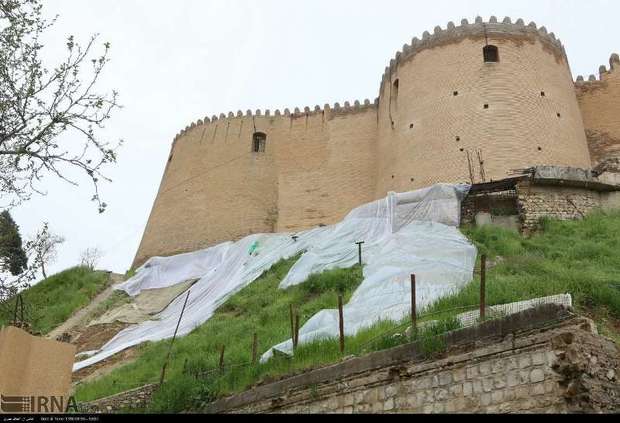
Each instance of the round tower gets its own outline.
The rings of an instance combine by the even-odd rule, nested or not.
[[[380,90],[378,139],[377,144],[377,198],[389,191],[405,191],[439,182],[481,182],[505,178],[514,170],[541,164],[589,168],[590,160],[583,124],[565,51],[560,41],[543,27],[537,28],[535,23],[526,24],[520,19],[514,24],[508,17],[501,23],[492,17],[488,23],[478,17],[473,24],[464,19],[459,27],[450,22],[446,30],[436,26],[433,35],[426,31],[421,40],[416,38],[392,59],[383,77]]]

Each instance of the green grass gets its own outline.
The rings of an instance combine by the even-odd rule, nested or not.
[[[463,231],[476,245],[480,254],[486,254],[490,260],[499,262],[487,274],[487,304],[493,305],[570,292],[576,309],[581,312],[603,310],[616,318],[620,318],[620,230],[620,212],[605,214],[601,212],[592,215],[581,221],[557,221],[546,219],[542,222],[542,232],[528,239],[515,232],[491,227],[467,228]],[[439,300],[429,311],[438,311],[479,304],[479,278],[477,278],[458,294]]]
[[[31,325],[33,332],[37,333],[46,334],[65,321],[75,312],[90,303],[92,299],[109,285],[109,276],[106,272],[93,271],[85,267],[76,267],[64,271],[50,277],[27,289],[22,292],[25,309],[25,318]],[[0,326],[8,324],[13,318],[15,303],[14,299],[3,303],[0,307]]]
[[[165,388],[157,394],[151,407],[152,411],[180,411],[193,404],[195,399],[205,397],[199,392],[204,382],[193,378],[190,374],[202,373],[218,366],[221,345],[225,345],[225,362],[229,364],[246,363],[250,361],[253,332],[257,333],[261,353],[271,346],[290,338],[290,322],[289,307],[291,303],[297,307],[301,325],[321,309],[336,308],[338,294],[342,293],[346,302],[363,278],[360,267],[332,270],[316,275],[311,275],[304,284],[285,290],[279,290],[278,286],[298,257],[278,262],[257,280],[231,298],[219,308],[211,319],[188,335],[176,340],[170,365],[167,370]],[[170,340],[140,346],[137,360],[92,383],[79,386],[76,393],[78,401],[90,400],[157,381],[169,346]],[[316,363],[316,350],[305,353],[306,349],[300,349],[294,365],[287,360],[273,360],[265,366],[257,366],[253,372],[240,374],[233,379],[220,383],[218,393],[233,392],[242,389],[262,377],[268,377],[306,367],[310,363]],[[312,346],[308,350],[319,348],[325,364],[340,356],[336,342],[330,342],[329,352],[320,346]]]
[[[361,280],[360,268],[335,270],[312,276],[303,284],[284,291],[276,288],[297,258],[293,258],[278,263],[256,281],[229,299],[210,320],[187,336],[176,340],[165,383],[155,396],[148,412],[174,412],[199,408],[215,398],[244,390],[259,381],[267,382],[281,376],[300,372],[342,360],[337,340],[327,340],[300,346],[293,358],[277,357],[265,364],[227,368],[224,373],[212,372],[205,376],[205,372],[218,367],[220,347],[225,344],[225,361],[227,365],[249,362],[253,332],[258,332],[260,354],[269,347],[290,338],[289,303],[299,305],[302,324],[320,309],[337,307],[337,292],[345,293],[345,302]],[[603,330],[613,332],[613,323],[620,319],[620,236],[620,213],[607,214],[599,213],[580,221],[564,222],[544,220],[542,232],[528,239],[515,232],[492,227],[464,228],[464,232],[489,260],[498,263],[487,271],[487,304],[493,305],[564,293],[572,293],[576,310],[595,316],[605,316]],[[140,346],[137,360],[92,383],[80,386],[76,394],[79,401],[90,400],[157,381],[169,346],[169,340]],[[432,355],[443,350],[441,334],[459,327],[454,318],[457,313],[476,308],[479,300],[479,276],[462,290],[440,300],[421,313],[418,321],[437,320],[416,334],[422,350]],[[382,322],[347,339],[345,355],[356,355],[392,347],[410,341],[401,334],[408,324],[406,319],[401,322]]]

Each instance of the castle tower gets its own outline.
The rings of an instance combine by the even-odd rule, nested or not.
[[[141,265],[148,257],[192,251],[255,233],[294,232],[340,221],[351,209],[395,191],[409,191],[440,182],[479,182],[503,179],[516,170],[542,164],[588,168],[592,165],[589,148],[597,154],[595,163],[616,149],[620,143],[597,143],[596,133],[618,135],[616,80],[617,57],[612,55],[612,67],[596,84],[578,82],[579,103],[565,51],[560,41],[543,27],[506,18],[500,23],[494,16],[488,22],[463,20],[459,26],[449,23],[446,29],[438,27],[403,47],[385,70],[377,99],[289,110],[236,112],[201,119],[185,128],[176,138],[133,266]],[[610,106],[606,117],[599,119],[594,111],[602,105]],[[580,104],[584,109],[591,139],[587,140]]]
[[[478,182],[503,179],[513,170],[540,164],[589,167],[589,156],[582,120],[566,55],[561,43],[543,27],[538,29],[534,23],[527,25],[521,20],[513,23],[507,18],[501,23],[492,17],[488,24],[478,18],[473,24],[464,19],[459,27],[449,23],[446,30],[436,27],[433,34],[425,32],[421,40],[416,38],[399,53],[386,70],[381,85],[379,117],[377,197],[389,191],[404,191],[441,182]]]

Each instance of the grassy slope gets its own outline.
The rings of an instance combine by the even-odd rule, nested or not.
[[[46,334],[65,321],[76,311],[90,303],[92,299],[109,285],[109,277],[107,273],[95,271],[82,267],[76,267],[64,271],[52,276],[22,292],[24,301],[26,318],[32,325],[32,331]],[[14,300],[4,303],[0,308],[0,326],[6,324],[13,319]]]
[[[257,332],[259,343],[259,352],[290,337],[289,304],[298,306],[301,325],[320,309],[337,307],[337,294],[342,291],[346,302],[362,278],[360,268],[331,270],[320,275],[312,275],[305,284],[284,291],[278,290],[278,285],[296,261],[296,257],[278,263],[253,283],[229,299],[215,314],[211,319],[188,335],[177,339],[174,346],[172,359],[167,371],[167,394],[158,396],[157,409],[178,411],[189,404],[202,384],[183,374],[184,366],[192,373],[199,373],[218,367],[220,346],[225,345],[225,362],[232,364],[250,361],[253,333]],[[99,397],[158,380],[170,340],[139,346],[141,355],[137,361],[113,372],[109,376],[78,388],[77,398],[81,401]],[[260,375],[281,374],[280,362],[276,360],[265,366],[260,366]],[[222,387],[224,391],[246,385],[244,380],[233,381],[230,387]],[[244,375],[248,383],[254,381],[259,374]],[[325,353],[326,360],[331,360]]]
[[[220,374],[197,380],[190,375],[217,367],[220,346],[226,343],[226,363],[246,363],[249,359],[252,333],[257,330],[260,343],[259,352],[290,337],[288,306],[291,302],[301,305],[302,324],[317,310],[336,307],[336,284],[349,295],[360,280],[359,269],[345,269],[312,276],[306,283],[286,291],[277,290],[278,284],[296,259],[291,259],[277,264],[261,278],[233,297],[219,309],[211,320],[186,337],[178,339],[173,350],[172,362],[167,374],[167,382],[153,400],[152,411],[173,412],[198,406],[214,397],[242,390],[258,380],[335,362],[341,358],[336,340],[300,346],[293,360],[275,359],[264,365],[239,367]],[[597,214],[578,222],[544,221],[544,232],[529,239],[512,232],[494,228],[466,228],[465,232],[481,251],[499,263],[487,273],[487,302],[492,305],[567,292],[573,294],[576,307],[597,317],[620,319],[620,281],[616,273],[620,265],[620,213],[607,215]],[[79,387],[78,400],[88,400],[124,390],[157,380],[169,343],[165,341],[140,347],[143,353],[137,361],[91,384]],[[476,277],[469,285],[455,295],[440,300],[422,315],[420,320],[442,318],[444,330],[452,328],[449,317],[469,307],[475,308],[479,298],[479,281]],[[403,323],[384,322],[346,341],[346,354],[356,354],[392,346],[405,340],[381,336],[402,329]],[[604,333],[610,329],[602,326]]]

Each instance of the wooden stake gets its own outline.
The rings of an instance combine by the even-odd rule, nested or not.
[[[295,336],[294,317],[293,306],[294,305],[290,304],[290,321],[291,333],[291,337],[293,344],[294,348],[295,346]]]
[[[411,319],[412,335],[417,334],[417,322],[416,299],[416,277],[413,273],[411,276]]]
[[[299,333],[300,319],[299,314],[296,314],[295,317],[295,323],[294,341],[294,348],[297,348],[298,344],[299,337]]]
[[[224,346],[223,344],[220,352],[219,365],[219,369],[223,371],[224,367],[224,359],[225,345]]]
[[[484,321],[486,317],[486,312],[485,314],[486,308],[486,255],[481,255],[481,261],[480,278],[481,276],[480,285],[480,321]]]
[[[256,331],[253,335],[252,352],[252,364],[255,364],[257,360],[257,356],[258,342],[257,334]]]
[[[339,321],[339,328],[340,346],[340,350],[341,354],[344,353],[345,342],[344,337],[344,328],[343,307],[343,299],[342,295],[339,295],[338,298]]]

